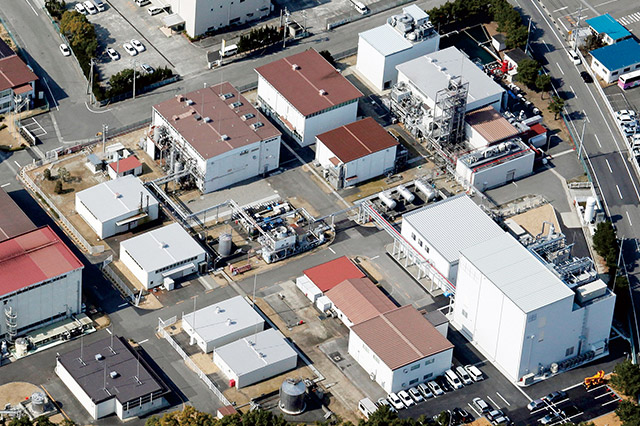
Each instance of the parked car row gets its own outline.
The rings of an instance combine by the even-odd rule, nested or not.
[[[632,110],[619,110],[614,113],[614,117],[617,123],[627,137],[633,136],[638,131],[638,126],[637,113]]]
[[[494,425],[509,425],[513,423],[506,414],[502,410],[493,408],[486,402],[482,398],[476,397],[472,401],[477,410],[490,422]]]
[[[101,0],[87,0],[85,1],[76,3],[74,7],[75,11],[84,15],[92,15],[105,10],[105,3]]]
[[[543,425],[548,425],[556,423],[562,420],[565,413],[561,410],[554,409],[552,405],[568,399],[568,395],[565,391],[559,390],[561,391],[555,391],[538,399],[532,401],[527,405],[527,409],[532,412],[547,407],[551,407],[552,411],[537,421]]]

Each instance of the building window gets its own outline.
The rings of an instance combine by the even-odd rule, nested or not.
[[[415,242],[416,238],[416,234],[412,232],[411,235],[411,237]]]
[[[468,318],[468,314],[467,314],[466,310],[462,309],[461,312],[463,317]]]
[[[528,319],[528,321],[529,323],[534,322],[537,318],[537,314],[532,314]]]
[[[631,67],[628,67],[624,69],[623,72],[627,72],[630,71]]]
[[[425,381],[432,377],[433,375],[433,373],[429,373],[423,376],[423,381]]]
[[[430,358],[425,361],[425,366],[426,366],[435,362],[435,358]]]
[[[565,357],[566,355],[567,357],[572,355],[574,351],[574,347],[573,346],[571,347],[566,349],[565,353]]]
[[[417,378],[412,380],[409,383],[410,386],[418,382],[419,379]]]
[[[416,364],[410,367],[411,371],[418,369],[420,366],[420,364]]]
[[[423,241],[422,240],[418,240],[418,243],[420,247],[423,247]]]

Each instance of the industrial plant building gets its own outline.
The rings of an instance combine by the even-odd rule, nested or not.
[[[204,193],[212,192],[267,173],[279,168],[281,133],[230,84],[225,82],[170,99],[154,106],[152,110],[152,127],[147,140],[146,151],[154,159],[164,161],[169,167],[170,175],[177,179],[189,175],[193,177],[198,188]]]
[[[369,117],[317,135],[316,140],[316,160],[324,170],[324,176],[334,188],[339,189],[345,188],[394,171],[397,157],[398,141],[393,137],[379,124],[373,118]]]
[[[487,147],[506,140],[514,138],[520,134],[520,131],[492,106],[487,106],[465,114],[465,135],[471,148],[477,149]]]
[[[133,274],[147,290],[162,285],[172,288],[173,280],[198,272],[201,264],[206,263],[206,252],[177,222],[154,230],[120,242],[120,260]]]
[[[453,345],[428,321],[411,304],[387,312],[355,325],[350,329],[348,348],[348,352],[379,385],[388,393],[406,389],[419,383],[428,381],[442,374],[451,367],[453,350]]]
[[[264,318],[241,296],[237,296],[192,312],[184,314],[182,320],[182,329],[191,337],[191,344],[197,344],[203,352],[208,353],[215,349],[247,336],[254,334],[264,329]]]
[[[364,95],[313,48],[303,52],[277,60],[257,68],[258,78],[258,104],[264,113],[275,120],[284,129],[303,147],[313,144],[317,135],[343,125],[349,124],[357,119],[358,99]]]
[[[548,235],[537,239],[530,239],[526,247],[506,232],[496,236],[487,235],[483,242],[461,248],[452,323],[512,382],[527,386],[542,377],[607,354],[615,296],[597,276],[591,259],[570,257],[570,247],[566,245],[564,235],[556,234],[551,230]],[[473,223],[463,210],[449,220],[459,219]]]
[[[297,364],[297,353],[278,330],[272,328],[255,333],[220,347],[215,347],[213,361],[229,380],[229,386],[240,388],[265,380],[296,368]]]
[[[358,278],[356,279],[347,279],[326,292],[326,296],[331,301],[333,310],[337,316],[348,328],[354,325],[370,319],[378,315],[396,308],[396,305],[368,278]]]
[[[31,330],[71,316],[81,312],[82,296],[82,274],[83,264],[60,239],[48,225],[13,236],[0,242],[0,304],[2,308],[0,324],[0,336],[10,341]],[[5,225],[2,230],[12,234],[11,230]],[[27,225],[23,217],[18,227]]]
[[[130,175],[98,184],[77,193],[75,199],[75,208],[78,213],[100,238],[104,238],[133,229],[139,225],[154,220],[158,218],[158,202],[154,197],[145,187],[139,178]]]
[[[303,275],[296,279],[296,285],[312,303],[316,303],[317,299],[324,295],[324,293],[346,280],[355,279],[366,278],[366,276],[346,255],[338,258],[307,269],[303,271]]]
[[[143,357],[136,353],[123,337],[111,336],[89,344],[85,343],[75,350],[57,356],[55,371],[58,376],[92,417],[96,420],[115,413],[120,420],[125,420],[165,408],[168,404],[166,399],[169,389],[153,370],[148,366]]]
[[[472,199],[465,194],[460,194],[426,206],[403,215],[401,227],[401,234],[411,246],[434,266],[446,279],[455,284],[461,250],[505,233]]]
[[[391,16],[385,24],[359,34],[358,48],[356,69],[372,86],[379,90],[388,89],[397,82],[397,73],[396,66],[400,64],[438,50],[439,48],[440,36],[429,19],[429,15],[422,9],[415,4],[403,8],[403,14]]]

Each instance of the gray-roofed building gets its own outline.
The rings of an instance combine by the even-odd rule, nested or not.
[[[278,375],[293,369],[297,366],[297,353],[277,329],[267,329],[218,348],[214,352],[214,362],[229,379],[229,385],[238,388],[244,387]]]
[[[83,346],[57,357],[55,372],[88,412],[96,420],[114,413],[122,420],[146,414],[160,409],[168,405],[165,397],[169,391],[168,387],[148,365],[142,357],[134,351],[123,337],[111,336]]]
[[[414,95],[419,96],[429,108],[435,108],[436,93],[446,87],[450,79],[456,77],[461,77],[463,81],[469,83],[469,88],[467,99],[466,111],[472,111],[479,108],[491,105],[497,110],[501,110],[503,99],[506,95],[505,90],[455,47],[450,47],[406,62],[396,66],[398,73],[398,81],[406,83]]]
[[[460,251],[485,240],[505,233],[470,197],[465,194],[460,194],[403,215],[401,234],[414,248],[433,264],[440,273],[451,282],[455,283],[458,266]]]
[[[438,50],[439,46],[440,36],[429,20],[428,14],[415,4],[403,8],[403,14],[391,16],[385,24],[359,34],[357,61],[356,68],[360,74],[366,78],[368,82],[379,90],[388,89],[397,82],[397,73],[396,66],[407,61]]]
[[[206,252],[177,222],[157,229],[120,242],[120,260],[130,270],[146,289],[150,289],[165,284],[165,280],[173,280],[189,275],[198,271],[198,265],[206,261]]]
[[[206,353],[212,352],[214,349],[230,343],[236,340],[256,333],[264,329],[264,319],[241,295],[231,298],[184,315],[182,319],[182,328],[191,337],[191,344],[196,344]]]
[[[597,280],[575,285],[574,289],[560,279],[558,274],[537,255],[522,245],[508,233],[503,233],[461,250],[452,323],[457,328],[507,377],[513,382],[526,384],[542,371],[550,369],[552,364],[580,356],[598,357],[606,355],[615,299],[615,295]]]
[[[445,338],[448,336],[448,330],[449,320],[441,311],[436,309],[437,310],[430,311],[423,314],[424,318],[428,320]]]
[[[99,184],[76,193],[75,202],[76,211],[100,238],[106,238],[113,235],[130,230],[141,224],[158,218],[158,202],[154,197],[144,186],[141,180],[134,176],[127,176]]]

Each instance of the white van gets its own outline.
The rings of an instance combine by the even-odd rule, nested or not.
[[[444,374],[445,378],[450,385],[455,389],[460,389],[463,387],[462,383],[456,374],[450,369],[449,369]]]
[[[483,373],[482,373],[480,369],[473,365],[468,365],[464,367],[464,368],[471,378],[475,381],[480,381],[484,379]]]
[[[95,5],[95,6],[99,12],[105,11],[105,5],[103,1],[101,0],[93,0],[93,2]]]
[[[223,57],[227,57],[235,55],[238,51],[238,48],[236,44],[231,44],[226,46],[225,47],[225,48],[220,50],[220,55]]]
[[[351,1],[355,8],[360,14],[364,15],[368,13],[369,13],[369,11],[368,7],[358,0],[351,0]]]
[[[468,373],[466,371],[462,366],[457,366],[459,367],[456,367],[455,371],[463,383],[465,385],[469,385],[473,383],[473,381],[470,377]]]
[[[369,398],[365,398],[361,400],[360,400],[358,404],[358,407],[361,413],[368,419],[370,415],[374,413],[378,408]]]

